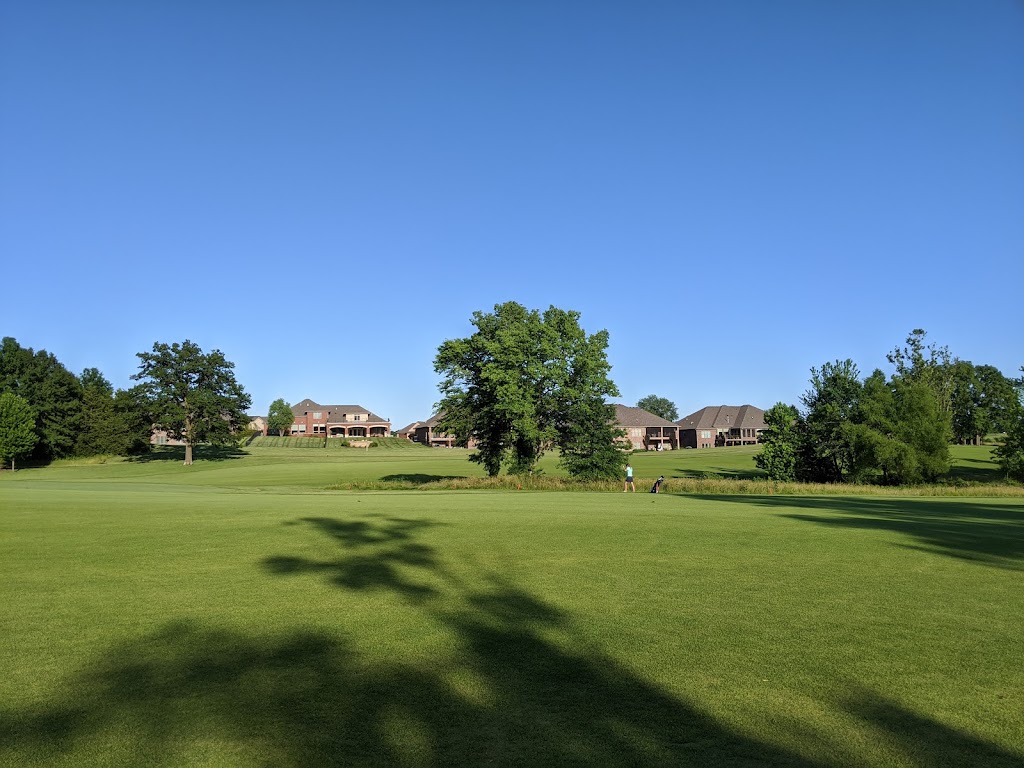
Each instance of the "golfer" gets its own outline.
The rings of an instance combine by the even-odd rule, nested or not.
[[[631,464],[627,463],[625,470],[626,473],[624,487],[624,492],[629,491],[635,492],[633,473],[633,469]]]

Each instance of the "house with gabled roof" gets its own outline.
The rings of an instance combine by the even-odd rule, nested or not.
[[[678,426],[674,423],[638,407],[615,404],[615,425],[626,432],[625,437],[621,439],[630,443],[634,450],[671,450],[679,447],[678,434]]]
[[[438,429],[439,422],[443,416],[443,412],[438,412],[423,422],[418,422],[413,431],[413,435],[411,439],[418,443],[431,447],[456,447],[456,440],[455,436]],[[471,449],[476,447],[476,441],[471,436],[466,447]]]
[[[405,427],[396,431],[395,436],[412,441],[415,439],[415,429],[423,423],[419,421],[414,421]]]
[[[677,421],[680,442],[683,448],[702,448],[758,444],[761,433],[767,429],[763,410],[751,405],[733,406],[723,405],[719,406],[708,406]]]
[[[391,423],[360,405],[322,405],[308,398],[291,407],[294,419],[290,432],[291,436],[314,436],[330,438],[365,437],[385,437],[390,435]]]

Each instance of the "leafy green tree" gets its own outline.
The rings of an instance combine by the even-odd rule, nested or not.
[[[289,434],[295,419],[290,406],[285,400],[279,398],[270,404],[267,421],[268,431],[272,431],[282,436]]]
[[[1005,435],[1003,442],[995,448],[993,452],[1008,478],[1024,482],[1024,405],[1019,398],[1017,403],[1006,416]],[[1014,380],[1019,386],[1024,386],[1024,375],[1020,380]],[[1024,374],[1024,365],[1020,370]]]
[[[21,397],[31,406],[36,418],[36,432],[39,439],[32,453],[35,458],[45,460],[72,455],[80,428],[82,412],[82,390],[78,378],[61,364],[56,357],[44,350],[36,352],[30,348],[22,348],[12,337],[5,337],[0,344],[0,392],[11,392]]]
[[[152,422],[156,428],[166,430],[168,435],[185,443],[185,465],[193,464],[193,447],[199,443],[227,444],[232,441],[234,433],[249,423],[245,410],[251,406],[251,399],[234,377],[233,366],[218,349],[205,354],[197,344],[187,340],[180,344],[154,343],[152,351],[137,353],[141,370],[131,378],[142,382],[137,389],[148,404]]]
[[[927,331],[921,329],[915,329],[907,336],[905,348],[898,347],[887,355],[887,360],[895,366],[895,376],[910,381],[920,381],[931,388],[942,410],[947,413],[951,413],[955,376],[954,365],[957,361],[950,353],[947,347],[938,347],[934,344],[926,344]]]
[[[477,330],[469,337],[444,341],[439,347],[433,368],[443,377],[439,386],[442,398],[435,408],[444,414],[438,428],[455,436],[458,443],[464,446],[472,436],[477,442],[477,450],[469,459],[482,464],[490,476],[497,475],[503,466],[512,474],[532,472],[544,451],[556,446],[563,451],[563,464],[573,475],[617,474],[623,461],[621,452],[614,450],[613,407],[606,405],[606,397],[619,394],[610,379],[606,353],[608,338],[606,330],[589,336],[579,327],[579,313],[551,307],[542,314],[512,301],[495,306],[493,313],[474,312],[471,322]]]
[[[1019,402],[1013,380],[1005,376],[995,367],[986,365],[976,366],[966,361],[957,361],[953,366],[952,415],[953,440],[962,444],[980,444],[987,433],[1006,431],[1009,417]]]
[[[636,406],[669,421],[675,421],[679,418],[677,409],[675,404],[666,398],[660,397],[652,394],[640,399]]]
[[[36,415],[26,400],[10,392],[3,392],[0,396],[0,461],[5,464],[9,461],[13,471],[15,467],[15,460],[29,454],[35,446],[38,440],[36,429]]]
[[[766,473],[770,479],[778,481],[790,481],[795,480],[800,441],[798,429],[799,414],[795,406],[779,402],[764,412],[764,418],[767,428],[761,435],[760,440],[762,445],[761,452],[754,457],[755,464]]]
[[[860,406],[860,420],[851,427],[855,457],[852,477],[857,480],[879,479],[883,484],[894,485],[934,481],[949,471],[950,415],[942,410],[932,388],[922,381],[910,381],[896,377],[887,383],[883,373],[878,369],[864,382]]]
[[[85,369],[80,377],[83,394],[83,416],[75,450],[76,455],[130,455],[148,451],[151,428],[144,408],[131,391],[115,390],[96,368]]]
[[[843,482],[855,470],[852,426],[858,415],[858,405],[862,387],[857,366],[849,359],[824,364],[820,369],[811,368],[811,388],[800,397],[804,410],[799,431],[800,435],[796,470],[797,479],[812,482]]]

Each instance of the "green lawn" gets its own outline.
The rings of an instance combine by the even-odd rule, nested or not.
[[[144,462],[60,465],[0,475],[0,598],[5,611],[0,642],[0,765],[143,765],[312,766],[316,765],[911,766],[1021,766],[1024,757],[1024,499],[1014,498],[783,497],[461,491],[366,493],[322,490],[347,480],[483,474],[460,450],[334,451],[269,448],[209,454],[187,469],[172,454]],[[684,451],[634,456],[637,475],[744,472],[741,453]]]

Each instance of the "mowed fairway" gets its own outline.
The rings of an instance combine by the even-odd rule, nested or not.
[[[39,469],[0,475],[0,549],[3,626],[0,636],[0,765],[460,766],[469,765],[756,766],[1021,766],[1024,762],[1024,506],[1020,498],[805,497],[489,491],[324,491],[353,478],[479,476],[462,452],[414,451],[407,454],[267,450],[184,468],[172,461]],[[698,459],[638,456],[638,473]]]

